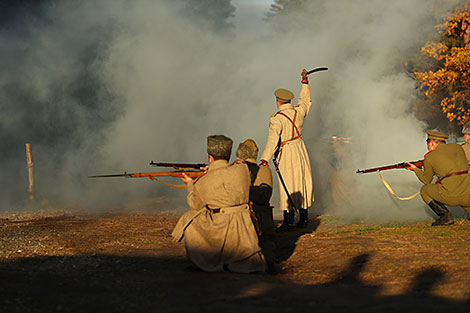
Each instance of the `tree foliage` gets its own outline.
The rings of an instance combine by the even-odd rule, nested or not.
[[[308,1],[309,4],[312,0],[309,1],[305,0],[274,0],[270,7],[269,11],[265,13],[265,21],[269,23],[278,31],[286,31],[289,27],[285,26],[286,22],[289,25],[298,22],[294,19],[291,18],[295,13],[300,12],[306,7]],[[300,27],[302,25],[297,25]]]
[[[450,122],[456,122],[460,125],[465,124],[470,118],[470,45],[469,41],[470,37],[470,5],[464,5],[447,15],[443,23],[437,26],[442,35],[440,42],[430,42],[423,46],[421,50],[422,54],[427,56],[437,61],[437,69],[419,72],[415,72],[416,77],[425,96],[430,98],[439,100],[442,111]]]

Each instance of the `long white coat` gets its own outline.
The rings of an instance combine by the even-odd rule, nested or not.
[[[310,92],[308,84],[302,84],[301,91],[298,100],[298,104],[294,105],[290,103],[285,104],[279,107],[279,111],[271,116],[267,142],[263,153],[261,157],[262,160],[268,161],[272,158],[278,144],[279,138],[281,138],[281,142],[286,142],[277,158],[281,174],[294,203],[297,208],[307,209],[311,206],[314,200],[312,176],[309,158],[304,141],[300,138],[291,141],[287,141],[298,136],[297,129],[301,136],[304,120],[310,110],[311,104]],[[278,177],[279,182],[280,196],[280,208],[285,211],[290,207],[287,195]],[[281,114],[281,112],[289,117],[295,124],[297,131],[290,120]]]
[[[258,237],[251,218],[249,204],[250,174],[246,164],[239,164],[229,165],[223,160],[217,160],[209,165],[208,172],[195,181],[187,184],[187,201],[191,209],[180,218],[172,234],[175,241],[183,241],[188,259],[195,265],[204,271],[213,272],[228,270],[235,272],[249,273],[250,272],[265,271],[266,266],[258,244]],[[218,213],[213,213],[215,208]]]

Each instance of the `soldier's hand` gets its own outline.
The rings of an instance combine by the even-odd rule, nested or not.
[[[308,79],[307,70],[305,69],[304,68],[301,74],[302,78],[301,83],[303,84],[307,84],[309,83]]]
[[[185,173],[182,173],[182,175],[181,180],[186,184],[187,184],[192,181],[194,180]]]
[[[408,166],[407,168],[406,166],[406,169],[412,171],[417,168],[414,164],[408,163],[407,162]]]
[[[204,173],[207,173],[209,166],[208,165],[204,167],[200,167],[200,170],[204,171]]]
[[[265,160],[260,160],[260,164],[258,165],[263,166],[268,166],[269,168],[269,165],[267,161]]]

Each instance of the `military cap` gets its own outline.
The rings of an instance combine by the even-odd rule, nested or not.
[[[215,157],[230,157],[233,141],[229,138],[223,135],[212,135],[207,137],[207,153]]]
[[[470,135],[470,122],[467,122],[464,126],[462,130],[462,133],[465,134]]]
[[[282,89],[281,87],[281,89],[277,89],[274,94],[278,100],[285,102],[287,102],[293,99],[294,98],[294,94],[290,91],[286,89]]]
[[[252,159],[256,160],[257,158],[258,152],[258,148],[254,140],[250,139],[248,139],[241,143],[240,143],[236,152],[236,156],[242,160]]]
[[[437,140],[444,141],[449,138],[448,137],[448,136],[443,133],[437,131],[429,130],[427,131],[428,139],[432,139]]]

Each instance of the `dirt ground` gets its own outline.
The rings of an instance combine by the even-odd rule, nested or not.
[[[0,218],[0,312],[243,312],[470,312],[470,220],[457,220],[453,226],[431,227],[429,222],[402,224],[344,224],[331,215],[311,217],[308,229],[278,234],[277,241],[280,262],[277,274],[265,274],[207,273],[196,271],[189,266],[182,244],[173,242],[170,235],[179,215],[168,211],[153,212],[149,211],[93,215],[71,213],[66,211],[45,211],[32,214],[11,214]]]

